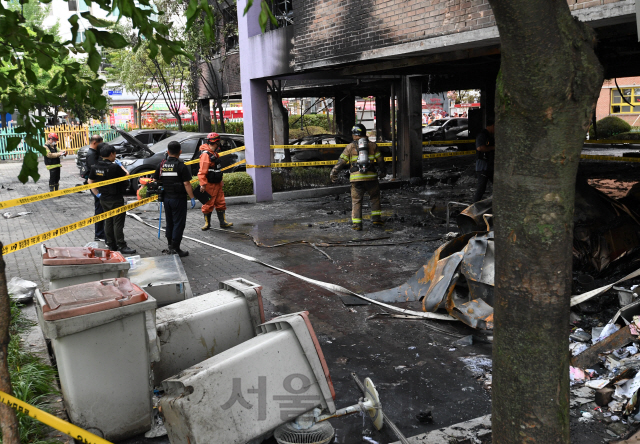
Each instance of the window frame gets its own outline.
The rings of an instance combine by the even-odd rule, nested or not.
[[[621,115],[640,114],[640,87],[631,86],[629,87],[619,87],[623,94],[621,95],[617,88],[611,88],[610,99],[610,115]],[[622,98],[622,97],[626,98],[631,105],[627,104]],[[629,90],[629,95],[625,94],[626,90]],[[628,111],[624,111],[625,107],[629,109]],[[615,103],[615,99],[620,100]]]

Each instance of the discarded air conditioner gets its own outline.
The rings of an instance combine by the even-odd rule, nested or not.
[[[192,298],[193,294],[185,271],[182,262],[177,254],[172,255],[147,258],[143,258],[137,261],[135,268],[130,269],[128,275],[129,279],[156,299],[159,307]]]
[[[161,347],[159,362],[153,364],[153,373],[156,386],[160,385],[162,381],[192,366],[250,339],[255,336],[257,326],[265,321],[261,295],[261,286],[243,279],[237,278],[220,283],[220,290],[199,296],[161,308],[156,311],[156,328]]]
[[[124,277],[87,283],[42,293],[36,290],[38,320],[46,338],[50,340],[54,350],[64,402],[71,422],[95,434],[111,441],[121,440],[149,430],[152,418],[150,371],[150,358],[154,353],[155,326],[152,318],[156,308],[156,301],[140,288]]]
[[[127,277],[130,266],[129,262],[119,253],[111,250],[79,247],[59,247],[49,248],[41,244],[43,276],[49,280],[49,289],[53,290],[83,283],[115,278]]]
[[[335,394],[323,353],[308,318],[308,311],[279,317],[259,326],[257,336],[202,362],[163,382],[165,396],[159,400],[170,442],[174,444],[201,444],[213,442],[217,444],[258,444],[273,433],[280,444],[315,442],[319,444],[329,443],[333,438],[334,432],[327,419],[365,410],[373,419],[377,428],[382,427],[382,414],[377,393],[370,380],[366,380],[368,394],[362,403],[337,411],[334,402]]]

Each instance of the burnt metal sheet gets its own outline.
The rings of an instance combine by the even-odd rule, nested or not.
[[[493,286],[495,278],[495,245],[493,239],[493,231],[485,235],[478,235],[470,239],[464,250],[464,256],[461,268],[462,274],[470,281],[474,281]]]
[[[440,260],[462,250],[470,239],[478,233],[468,233],[452,240],[440,246],[435,252],[427,264],[422,266],[407,282],[398,287],[367,294],[365,296],[371,299],[384,302],[408,302],[421,300],[427,293],[431,285],[434,276],[439,276],[436,273],[437,265]]]
[[[462,252],[457,252],[439,261],[436,268],[435,273],[430,286],[423,300],[423,310],[429,312],[433,312],[442,306],[451,295],[459,276],[459,267],[464,255]]]
[[[456,305],[450,312],[451,315],[473,328],[485,330],[493,330],[493,308],[481,299],[475,299],[463,304]]]
[[[456,218],[456,222],[462,233],[467,233],[475,231],[479,231],[486,232],[486,224],[483,215],[492,213],[492,197],[484,200],[477,202],[463,210]]]

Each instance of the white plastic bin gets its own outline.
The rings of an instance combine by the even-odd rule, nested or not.
[[[49,289],[53,290],[83,283],[108,279],[126,277],[130,267],[129,263],[120,253],[105,249],[100,249],[80,247],[62,247],[48,248],[43,243],[41,247],[42,257],[42,269],[44,278],[49,281]]]
[[[154,337],[155,331],[148,332],[149,325],[153,330],[153,313],[156,308],[156,301],[141,289],[124,278],[120,278],[77,285],[43,293],[36,292],[38,318],[45,336],[53,345],[64,403],[71,422],[110,441],[116,441],[140,434],[150,429],[152,421],[150,369],[150,336]]]
[[[163,380],[177,374],[183,370],[254,337],[257,326],[264,322],[261,294],[261,286],[243,279],[239,278],[221,283],[219,290],[160,308],[156,311],[156,321],[157,333],[160,343],[160,360],[152,366],[156,386],[160,385]]]
[[[259,326],[259,335],[200,363],[163,382],[166,394],[160,401],[169,438],[172,444],[243,444],[266,435],[279,425],[292,420],[298,416],[317,407],[335,413],[334,399],[335,395],[325,360],[306,312],[279,317]]]
[[[185,271],[181,260],[178,255],[167,255],[158,257],[142,258],[137,261],[135,268],[131,268],[128,273],[129,279],[155,298],[159,307],[192,298],[193,294]]]

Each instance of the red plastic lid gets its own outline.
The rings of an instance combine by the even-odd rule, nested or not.
[[[46,251],[43,255],[42,261],[43,265],[53,266],[58,265],[79,265],[102,264],[127,262],[125,258],[120,253],[106,249],[102,249],[79,247],[55,247],[53,248],[45,247]]]
[[[310,312],[304,311],[298,314],[303,318],[306,325],[308,329],[313,342],[321,364],[326,379],[332,396],[333,400],[335,400],[336,396],[334,388],[326,361],[320,345],[314,330],[308,316]]]
[[[115,278],[81,284],[41,293],[46,303],[42,308],[44,320],[58,320],[93,313],[145,301],[149,298],[146,292],[126,278]]]

